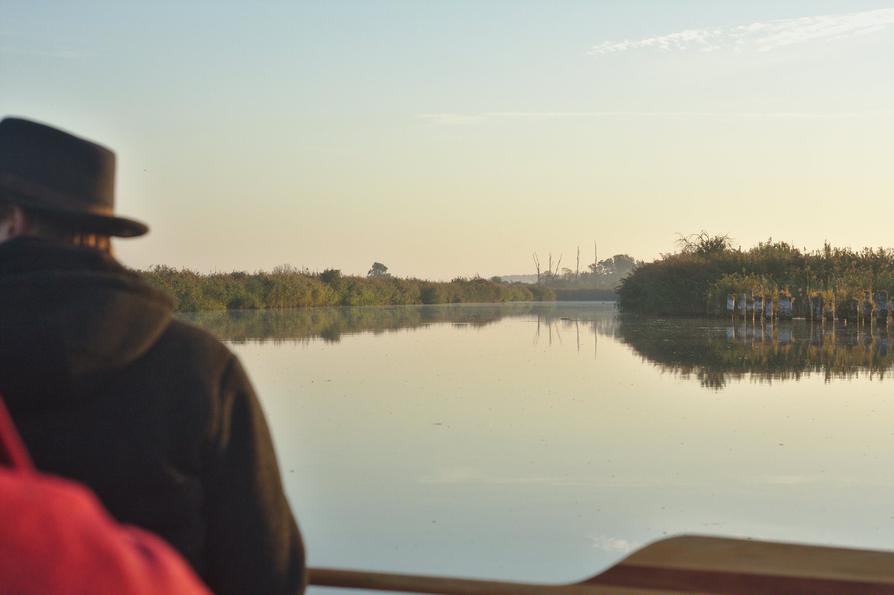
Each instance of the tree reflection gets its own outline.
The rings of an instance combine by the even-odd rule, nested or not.
[[[627,345],[642,358],[664,370],[685,378],[696,378],[703,387],[720,390],[731,382],[745,379],[761,382],[796,380],[806,375],[821,374],[826,381],[864,376],[882,380],[894,363],[893,335],[883,326],[857,327],[817,323],[801,320],[758,323],[712,319],[651,318],[617,314],[612,304],[574,303],[528,303],[323,308],[206,312],[181,315],[230,342],[303,342],[315,340],[338,342],[345,336],[362,333],[406,332],[440,324],[475,329],[494,324],[507,317],[520,318],[530,322],[533,344],[560,349],[565,338],[571,337],[570,346],[580,352],[584,341],[592,342],[593,356],[597,356],[598,338],[607,336]]]
[[[236,343],[255,342],[298,342],[319,339],[328,342],[339,342],[344,335],[364,333],[376,334],[421,328],[433,324],[452,324],[458,326],[482,327],[494,323],[507,316],[520,316],[530,314],[537,305],[529,303],[510,303],[483,306],[464,304],[405,306],[329,307],[268,310],[228,310],[185,313],[178,316],[205,329],[224,340]]]
[[[559,332],[557,327],[559,323],[570,328],[580,324],[589,325],[593,332],[612,335],[615,324],[615,309],[612,303],[517,302],[498,304],[463,304],[400,306],[332,307],[267,310],[224,310],[177,314],[181,318],[208,330],[224,340],[236,343],[261,342],[305,341],[319,339],[329,342],[338,342],[344,335],[392,332],[422,328],[434,324],[448,324],[458,327],[480,328],[497,322],[506,317],[524,317],[537,320],[538,330],[542,323],[544,332]]]
[[[715,320],[650,320],[641,318],[621,317],[619,323],[619,337],[640,355],[663,369],[684,377],[695,376],[704,387],[721,389],[731,380],[749,379],[764,382],[800,379],[803,375],[820,374],[827,380],[863,376],[882,379],[894,363],[892,356],[891,339],[886,327],[855,328],[851,326],[813,324],[808,321],[798,320],[768,324],[722,323]]]

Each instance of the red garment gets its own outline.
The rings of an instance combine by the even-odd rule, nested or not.
[[[79,484],[39,473],[34,469],[3,404],[0,399],[0,595],[77,594],[120,595],[208,595],[209,591],[174,550],[158,537],[137,528],[116,523],[89,490]]]

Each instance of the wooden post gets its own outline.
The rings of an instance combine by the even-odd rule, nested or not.
[[[805,298],[807,302],[808,313],[808,317],[812,324],[817,320],[816,313],[816,305],[815,300],[816,294],[813,293],[808,289],[805,294]]]
[[[793,318],[793,298],[787,294],[780,294],[778,302],[777,313],[777,318],[780,320],[789,320]]]
[[[823,296],[817,293],[809,296],[810,306],[810,316],[812,323],[818,320],[822,321],[823,317]]]
[[[754,293],[753,289],[746,293],[746,314],[750,315],[752,324],[753,326],[754,320]]]
[[[885,327],[887,324],[889,308],[888,295],[887,291],[881,290],[876,292],[875,298],[877,322],[881,327]]]
[[[862,308],[862,324],[867,325],[867,324],[871,325],[872,316],[873,312],[873,307],[872,292],[869,290],[865,290],[863,299]]]

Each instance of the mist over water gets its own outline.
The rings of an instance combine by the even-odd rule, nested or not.
[[[725,320],[653,319],[619,316],[613,305],[564,303],[307,309],[287,311],[205,313],[186,317],[226,339],[246,365],[269,416],[289,497],[304,532],[312,565],[539,581],[570,581],[594,574],[645,543],[671,534],[698,533],[875,548],[887,548],[894,539],[894,434],[890,427],[894,406],[889,378],[893,350],[888,329],[813,326],[802,320],[761,326]]]

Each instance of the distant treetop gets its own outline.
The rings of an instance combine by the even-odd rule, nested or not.
[[[380,262],[374,262],[371,267],[367,274],[368,277],[379,277],[388,276],[388,267]]]
[[[704,231],[698,233],[682,236],[677,240],[682,252],[703,255],[708,255],[722,253],[732,248],[732,240],[727,234],[719,235],[711,235]]]

